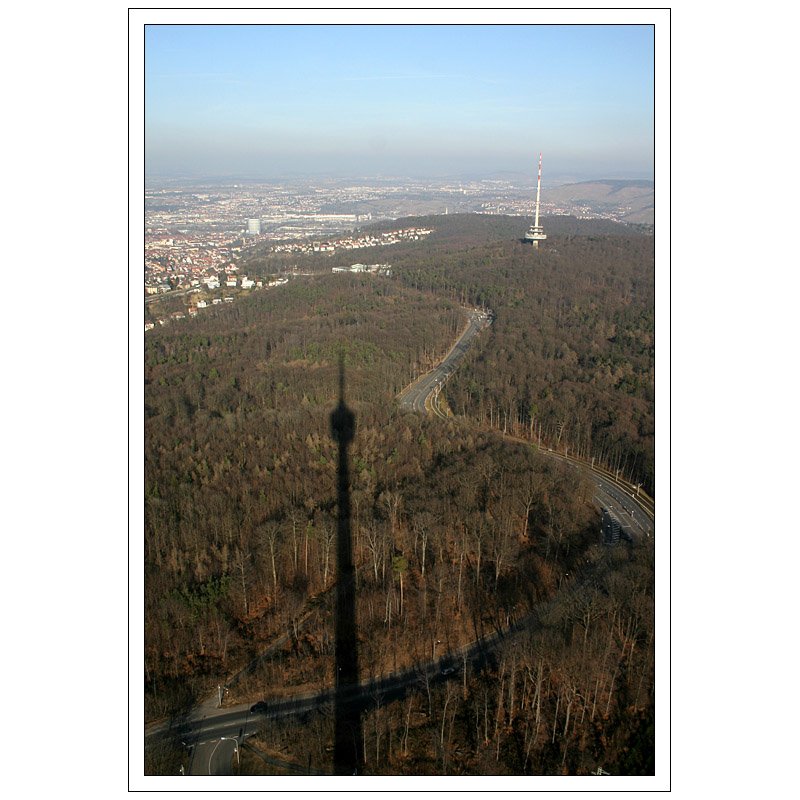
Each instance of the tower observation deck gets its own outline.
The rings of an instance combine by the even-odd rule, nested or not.
[[[541,186],[541,174],[542,154],[540,153],[539,159],[537,189],[534,224],[529,229],[524,238],[531,243],[534,248],[538,248],[540,242],[547,238],[543,231],[542,227],[539,223],[540,190]]]

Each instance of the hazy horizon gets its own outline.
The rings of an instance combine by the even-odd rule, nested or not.
[[[434,179],[507,173],[534,178],[539,151],[544,152],[544,180],[653,179],[654,42],[652,25],[546,25],[225,25],[147,25],[145,41],[145,172],[148,178],[216,179],[221,178],[261,179],[381,176]]]
[[[304,181],[364,181],[387,182],[407,180],[438,181],[456,180],[471,181],[511,180],[523,183],[527,182],[535,186],[536,174],[535,169],[527,172],[508,170],[499,170],[491,172],[464,171],[438,174],[416,174],[397,172],[374,173],[350,171],[334,172],[312,171],[305,172],[297,170],[259,174],[251,172],[221,172],[217,173],[178,171],[149,172],[144,175],[146,181],[228,182],[235,181],[246,183]],[[654,177],[635,171],[599,171],[567,174],[543,175],[542,184],[553,186],[574,183],[618,180],[623,181],[645,181],[654,182]]]

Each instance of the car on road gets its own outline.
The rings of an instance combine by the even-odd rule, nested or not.
[[[441,670],[441,675],[443,676],[447,676],[452,674],[456,671],[456,667],[448,667]]]
[[[266,713],[267,709],[267,703],[263,701],[259,701],[253,705],[250,709],[250,713]]]

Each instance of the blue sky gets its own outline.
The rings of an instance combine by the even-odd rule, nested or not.
[[[551,175],[562,173],[577,177],[653,177],[653,30],[651,26],[421,25],[351,26],[149,26],[145,37],[145,140],[147,173],[276,177],[293,173],[347,175],[409,175],[488,174],[501,171],[530,172],[541,149]]]

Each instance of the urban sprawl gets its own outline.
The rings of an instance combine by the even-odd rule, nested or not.
[[[404,217],[459,213],[479,213],[525,215],[531,212],[531,188],[500,180],[448,182],[376,180],[361,183],[349,181],[274,183],[161,181],[148,187],[145,194],[145,293],[148,306],[166,295],[189,295],[184,310],[161,316],[150,314],[144,329],[195,314],[207,307],[234,300],[234,289],[238,292],[272,288],[287,283],[292,273],[264,278],[240,274],[242,258],[257,246],[261,252],[289,254],[325,253],[330,254],[388,246],[398,242],[419,239],[433,232],[430,228],[401,228],[381,233],[360,231],[360,225]],[[334,272],[350,271],[389,274],[389,264],[334,266]],[[541,205],[549,214],[570,213],[582,215],[582,208]]]

